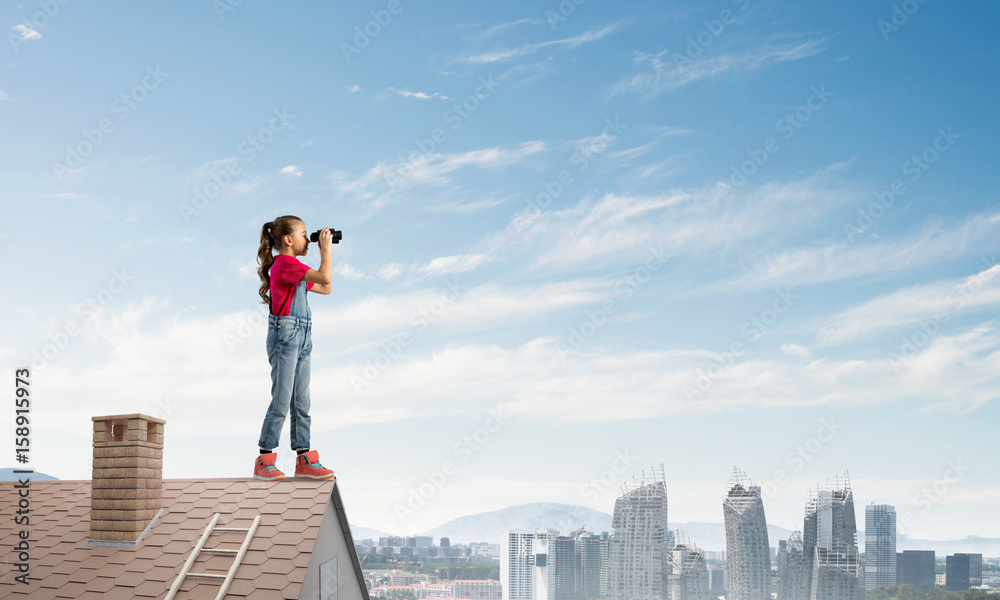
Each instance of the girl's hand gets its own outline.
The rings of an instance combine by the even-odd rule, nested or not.
[[[332,234],[328,228],[323,228],[320,233],[319,238],[319,246],[321,252],[330,252],[332,244]]]

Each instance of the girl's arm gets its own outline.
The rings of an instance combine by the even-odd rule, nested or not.
[[[307,282],[311,282],[315,284],[329,286],[332,280],[332,262],[330,253],[332,241],[332,235],[327,227],[321,231],[319,241],[321,260],[320,270],[310,269],[305,273],[304,278]]]
[[[330,284],[322,284],[315,283],[308,291],[315,292],[321,294],[330,294],[332,285]]]

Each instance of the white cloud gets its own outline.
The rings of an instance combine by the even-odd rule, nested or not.
[[[480,39],[486,39],[504,30],[522,25],[543,25],[548,23],[547,19],[537,18],[523,18],[518,20],[514,21],[497,24],[489,27],[480,34]]]
[[[439,275],[460,273],[472,270],[481,264],[488,261],[490,258],[483,254],[467,254],[453,256],[439,257],[432,260],[427,264],[422,266],[418,269],[419,273],[430,275]]]
[[[347,262],[340,262],[333,268],[333,272],[345,278],[353,280],[358,280],[365,279],[365,275],[351,267]]]
[[[379,268],[378,275],[381,279],[388,281],[397,278],[402,272],[403,265],[400,263],[389,263]]]
[[[444,100],[451,100],[454,98],[435,92],[429,94],[425,92],[413,92],[405,89],[401,89],[393,87],[389,87],[386,93],[394,94],[406,98],[411,98],[423,100],[439,99]]]
[[[574,48],[586,43],[596,41],[615,31],[619,25],[615,23],[583,33],[578,36],[545,42],[526,44],[512,49],[493,51],[467,57],[463,61],[471,63],[490,63],[501,62],[535,53],[543,48],[552,46],[557,47]]]
[[[561,271],[574,266],[596,267],[627,261],[640,265],[654,248],[667,257],[698,254],[710,250],[724,250],[742,242],[757,240],[762,244],[774,244],[781,235],[812,223],[832,209],[852,200],[852,196],[829,186],[829,171],[823,171],[807,179],[779,184],[748,185],[734,193],[723,185],[671,190],[659,195],[641,196],[608,193],[596,201],[589,197],[560,210],[536,211],[529,207],[519,212],[504,231],[486,238],[481,245],[487,254],[528,253],[531,260],[529,268]]]
[[[280,174],[291,177],[302,177],[303,172],[300,168],[294,165],[289,165],[279,170]]]
[[[496,147],[451,154],[423,154],[416,152],[409,157],[403,157],[392,163],[379,163],[358,177],[353,177],[343,172],[332,172],[330,178],[337,193],[357,201],[369,202],[369,210],[373,212],[383,207],[400,191],[416,186],[438,186],[450,184],[450,174],[465,167],[475,167],[485,169],[496,169],[515,164],[546,149],[543,141],[530,141],[513,148]]]
[[[1000,305],[1000,265],[995,264],[978,273],[965,277],[906,287],[872,299],[860,305],[823,319],[816,328],[816,339],[822,345],[827,346],[845,343],[873,334],[929,321],[929,327],[939,328],[953,316],[962,313],[979,310],[991,310]]]
[[[31,41],[40,39],[44,36],[37,31],[23,24],[12,26],[12,29],[25,40]]]
[[[7,93],[1,90],[0,91],[0,101],[7,100],[9,97]]]
[[[352,94],[361,91],[361,87],[356,84],[347,88],[347,92]]]
[[[984,214],[974,216],[950,229],[942,229],[935,225],[928,226],[925,230],[896,241],[840,242],[794,248],[777,252],[751,260],[744,275],[705,287],[710,290],[763,289],[784,285],[806,285],[832,282],[866,275],[892,273],[914,265],[927,264],[966,255],[970,250],[988,250],[996,247],[992,244],[1000,227],[999,215]]]
[[[782,352],[794,356],[803,357],[807,357],[811,356],[811,351],[807,348],[801,345],[795,344],[782,344],[780,348]]]
[[[690,59],[676,51],[669,53],[666,49],[656,54],[638,53],[634,62],[645,70],[622,80],[613,86],[612,93],[634,92],[640,94],[646,99],[650,99],[665,91],[671,91],[698,80],[722,76],[729,73],[755,70],[767,66],[809,57],[825,50],[821,45],[824,40],[820,39],[794,44],[785,44],[778,46],[768,46],[752,51],[741,53],[728,53],[713,57]]]

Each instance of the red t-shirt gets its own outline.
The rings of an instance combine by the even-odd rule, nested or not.
[[[311,268],[294,257],[280,254],[275,256],[275,260],[270,269],[270,281],[271,313],[277,316],[288,316],[295,289],[302,279],[304,274]],[[313,286],[314,282],[307,282],[307,290]]]

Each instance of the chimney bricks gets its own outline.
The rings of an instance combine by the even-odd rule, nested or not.
[[[162,506],[162,461],[164,420],[139,413],[93,417],[93,462],[90,539],[94,540],[116,542],[135,542]]]

